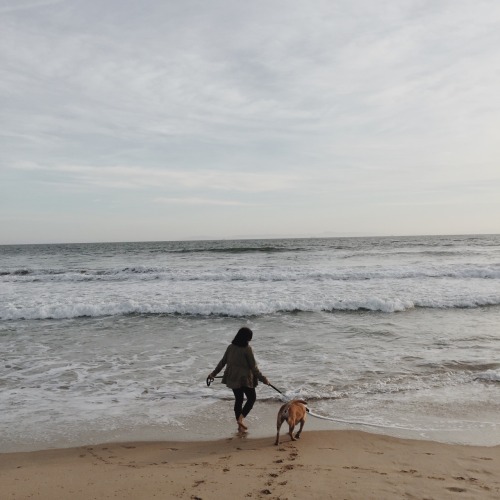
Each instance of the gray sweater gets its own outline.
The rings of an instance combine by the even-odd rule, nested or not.
[[[223,357],[220,361],[215,369],[212,373],[214,377],[227,365],[222,378],[222,383],[233,389],[244,387],[248,387],[253,388],[257,386],[259,380],[268,385],[268,380],[259,370],[254,357],[251,346],[241,347],[230,343]]]

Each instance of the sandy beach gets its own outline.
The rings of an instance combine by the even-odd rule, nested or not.
[[[310,431],[306,429],[300,441],[291,442],[286,435],[279,446],[273,446],[273,436],[255,439],[235,435],[219,441],[117,443],[21,453],[5,453],[0,455],[0,488],[4,499],[104,499],[111,498],[130,499],[171,498],[192,499],[249,498],[298,499],[304,498],[365,499],[417,498],[422,499],[460,498],[465,499],[500,498],[500,446],[488,447],[452,445],[420,440],[407,440],[355,431]]]

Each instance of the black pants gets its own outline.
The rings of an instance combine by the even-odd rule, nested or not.
[[[249,414],[256,400],[256,392],[255,388],[243,387],[242,388],[232,389],[235,397],[234,412],[237,420],[241,414],[244,418]],[[243,407],[244,396],[248,399]]]

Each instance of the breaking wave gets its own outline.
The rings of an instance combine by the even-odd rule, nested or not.
[[[35,305],[17,306],[8,303],[0,305],[0,320],[11,320],[69,319],[73,318],[136,315],[169,315],[192,316],[247,317],[280,313],[334,312],[356,312],[369,311],[387,313],[402,312],[416,308],[441,309],[473,308],[500,305],[500,295],[442,301],[434,300],[423,300],[415,301],[396,298],[392,299],[376,297],[356,300],[328,300],[317,302],[303,300],[268,300],[249,302],[212,301],[201,303],[193,301],[180,302],[168,301],[127,300],[112,302],[93,303],[89,302],[47,303]]]

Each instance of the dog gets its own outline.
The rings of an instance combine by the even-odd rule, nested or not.
[[[306,417],[308,411],[307,406],[307,402],[303,400],[299,400],[295,399],[285,404],[279,409],[277,417],[277,433],[275,443],[275,445],[279,445],[279,439],[280,429],[284,421],[287,421],[289,428],[289,434],[292,441],[299,439],[305,423]],[[293,433],[295,426],[300,423],[299,431],[294,436]]]

